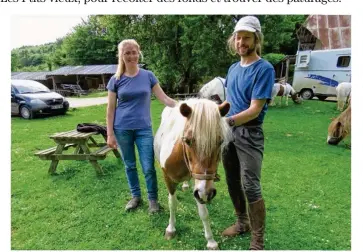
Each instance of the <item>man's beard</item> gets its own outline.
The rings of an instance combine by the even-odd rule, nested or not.
[[[251,47],[248,48],[246,52],[239,54],[241,56],[246,57],[244,56],[249,56],[253,53],[255,52],[256,48],[256,44],[254,44],[253,47],[249,48]]]

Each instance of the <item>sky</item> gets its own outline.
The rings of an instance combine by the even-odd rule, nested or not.
[[[27,45],[39,45],[50,42],[54,42],[58,38],[64,37],[67,33],[71,32],[73,27],[82,22],[82,18],[87,21],[87,16],[38,16],[12,16],[11,21],[11,47],[12,49]]]

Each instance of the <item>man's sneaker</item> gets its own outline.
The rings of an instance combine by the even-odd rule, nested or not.
[[[157,200],[149,200],[149,208],[148,210],[150,214],[152,214],[160,211],[160,206]]]
[[[139,197],[133,197],[127,204],[125,208],[126,211],[129,211],[137,208],[141,203],[141,198]]]

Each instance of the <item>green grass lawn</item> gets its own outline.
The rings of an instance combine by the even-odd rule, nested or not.
[[[198,250],[204,250],[206,246],[203,229],[191,191],[185,192],[178,190],[177,235],[173,240],[168,241],[164,240],[164,231],[168,223],[168,195],[159,166],[157,166],[160,202],[164,209],[161,213],[150,216],[147,211],[147,204],[144,179],[139,168],[144,203],[140,209],[130,213],[124,212],[124,207],[130,197],[123,164],[110,153],[106,159],[100,162],[106,174],[102,177],[97,177],[94,168],[87,161],[60,161],[57,176],[51,176],[47,173],[50,161],[43,161],[33,155],[36,151],[52,147],[53,143],[48,136],[56,132],[75,129],[78,123],[89,122],[105,124],[106,105],[76,109],[65,116],[42,118],[28,121],[13,116],[11,128],[12,145],[11,150],[11,249],[16,250]],[[331,118],[337,115],[335,103],[315,101],[306,101],[301,105],[291,104],[287,107],[274,107],[269,109],[265,122],[265,154],[262,173],[263,192],[267,208],[265,246],[269,250],[351,250],[351,151],[345,148],[345,143],[341,143],[337,146],[326,145],[327,129]],[[214,236],[222,250],[247,250],[249,245],[250,235],[228,239],[220,237],[221,232],[234,221],[232,202],[229,198],[222,165],[218,168],[223,181],[216,183],[217,196],[208,207]],[[157,130],[163,105],[153,100],[152,109],[154,131]]]

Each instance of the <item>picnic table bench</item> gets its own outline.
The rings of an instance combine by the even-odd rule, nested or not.
[[[84,95],[88,94],[88,91],[82,89],[80,85],[78,84],[61,84],[61,88],[62,86],[63,90],[67,90],[72,93],[78,96]]]
[[[102,160],[105,159],[108,152],[113,151],[114,155],[118,158],[122,157],[118,151],[118,150],[108,147],[106,143],[107,139],[104,137],[105,142],[101,143],[96,142],[93,136],[100,133],[96,132],[87,132],[89,133],[78,132],[76,129],[71,131],[56,133],[49,137],[54,140],[57,145],[54,147],[36,152],[35,155],[44,160],[51,160],[50,167],[48,171],[49,174],[55,174],[57,166],[60,160],[89,160],[89,161],[95,169],[98,174],[103,174],[102,167],[98,164],[98,160]],[[75,149],[73,153],[63,153],[63,151],[67,150],[71,147],[74,147]],[[95,150],[91,150],[91,148],[95,147],[97,148]]]

